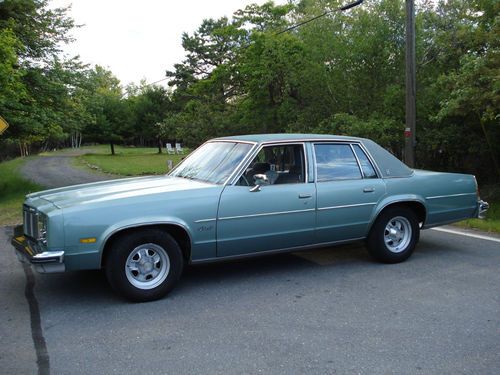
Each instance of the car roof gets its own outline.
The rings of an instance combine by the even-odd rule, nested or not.
[[[217,138],[212,140],[230,140],[261,143],[266,142],[271,142],[305,140],[305,141],[312,140],[333,140],[356,141],[362,141],[365,139],[354,137],[333,135],[317,134],[292,134],[278,133],[276,134],[262,134],[240,135],[224,137]]]
[[[413,170],[403,163],[392,154],[370,139],[345,136],[318,134],[284,134],[264,134],[244,135],[216,138],[216,140],[248,142],[252,142],[260,144],[268,142],[317,141],[337,141],[358,142],[362,143],[369,152],[377,165],[383,177],[407,177],[413,175]]]

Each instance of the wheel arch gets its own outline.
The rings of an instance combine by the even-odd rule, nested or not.
[[[418,219],[420,228],[424,226],[426,220],[427,214],[427,210],[422,200],[415,198],[402,198],[404,199],[390,201],[383,204],[379,206],[371,222],[369,228],[370,232],[378,217],[385,211],[390,208],[397,207],[406,207],[411,209],[416,215]]]
[[[101,268],[103,268],[108,254],[113,242],[121,236],[133,232],[137,232],[146,229],[157,229],[171,235],[179,245],[182,251],[184,260],[188,263],[191,258],[191,237],[189,231],[183,226],[177,223],[156,223],[152,224],[141,224],[119,228],[115,230],[106,237],[102,246],[100,264]]]

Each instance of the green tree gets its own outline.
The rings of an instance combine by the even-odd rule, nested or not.
[[[73,21],[66,16],[66,8],[49,9],[47,0],[25,0],[19,1],[7,0],[0,3],[0,49],[2,56],[0,67],[0,77],[3,81],[0,90],[0,112],[11,125],[7,131],[5,143],[18,143],[21,155],[27,155],[33,143],[45,143],[48,139],[59,140],[64,132],[62,124],[62,104],[69,93],[64,84],[63,70],[67,68],[57,57],[59,50],[59,44],[70,40],[67,33],[74,25]]]
[[[115,151],[114,146],[132,135],[131,123],[131,112],[129,107],[123,97],[119,80],[108,70],[96,64],[95,68],[88,71],[84,87],[87,91],[85,105],[90,115],[91,121],[86,127],[86,133],[89,139],[98,142],[105,143],[109,143],[111,154],[115,156]]]
[[[421,164],[446,170],[459,170],[474,173],[491,181],[499,178],[500,145],[495,140],[500,138],[500,124],[498,120],[499,96],[498,77],[500,73],[498,12],[500,5],[497,1],[486,0],[474,1],[451,0],[439,2],[437,9],[430,8],[424,9],[420,12],[421,25],[420,36],[420,61],[417,79],[419,86],[418,108],[420,129],[418,153]]]
[[[251,132],[285,132],[288,125],[296,122],[297,114],[304,102],[303,96],[301,95],[304,72],[309,69],[309,62],[307,58],[303,42],[294,35],[284,34],[278,36],[270,33],[261,34],[255,33],[253,37],[253,42],[246,50],[241,59],[239,68],[244,82],[245,95],[240,102],[241,119],[248,127]]]
[[[133,116],[133,136],[140,145],[144,146],[146,140],[154,139],[157,143],[159,153],[162,153],[162,136],[158,130],[158,124],[161,123],[171,110],[171,102],[168,91],[163,87],[151,85],[144,85],[130,93],[128,100]]]

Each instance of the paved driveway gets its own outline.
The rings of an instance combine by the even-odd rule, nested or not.
[[[0,311],[0,367],[2,373],[105,374],[123,373],[134,374],[340,374],[500,374],[500,243],[429,230],[423,232],[416,253],[404,264],[382,265],[370,261],[362,244],[358,244],[305,253],[274,256],[237,262],[192,267],[187,270],[178,287],[165,300],[133,305],[116,297],[100,272],[83,272],[54,275],[33,275],[34,286],[28,283],[22,267],[17,263],[3,229],[0,235],[0,300],[2,304]],[[38,323],[36,312],[33,307],[39,307]]]
[[[38,156],[27,160],[21,169],[21,174],[26,178],[48,188],[52,188],[113,179],[118,177],[116,176],[96,171],[87,170],[82,168],[77,168],[72,165],[74,157],[82,154],[86,152],[85,150],[77,150],[69,150],[48,156]]]

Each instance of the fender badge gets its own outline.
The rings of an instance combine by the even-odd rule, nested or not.
[[[199,232],[212,230],[213,229],[213,225],[208,225],[210,226],[202,226],[198,228],[198,230]]]

